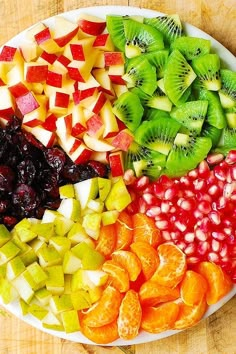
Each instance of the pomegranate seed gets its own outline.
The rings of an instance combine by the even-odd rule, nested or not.
[[[202,256],[203,256],[209,251],[210,247],[209,242],[205,241],[200,241],[197,248],[197,253]]]
[[[198,221],[197,224],[197,225],[201,231],[206,232],[210,231],[211,227],[211,223],[208,217],[204,217],[203,219]]]
[[[221,248],[221,243],[218,241],[214,239],[211,241],[211,247],[214,252],[219,252]]]
[[[207,240],[209,236],[208,233],[205,232],[198,228],[198,229],[195,230],[195,237],[200,241],[205,241]]]
[[[137,189],[135,190],[140,191],[144,189],[149,183],[149,178],[147,176],[143,176],[135,180],[133,185],[134,189]]]
[[[188,176],[192,178],[192,179],[196,179],[198,176],[198,170],[196,169],[194,169],[188,172]],[[184,178],[183,176],[182,178]]]
[[[139,206],[138,208],[140,213],[146,213],[148,207],[147,203],[142,199],[144,198],[139,198],[138,204]]]
[[[144,193],[142,196],[143,200],[149,205],[154,205],[156,201],[156,197],[154,196],[152,195],[154,194],[148,193]]]
[[[171,235],[171,239],[174,240],[179,240],[181,237],[181,233],[178,231],[173,231],[169,234]]]
[[[207,257],[209,261],[216,263],[219,261],[219,257],[217,253],[213,252],[209,252],[211,253],[208,253]]]
[[[234,165],[235,166],[231,166],[229,170],[230,175],[233,181],[236,181],[236,166]]]
[[[196,219],[198,219],[198,220],[203,218],[203,214],[197,209],[195,210],[194,210],[193,214]]]
[[[219,196],[221,191],[219,186],[218,185],[214,185],[214,184],[209,187],[208,192],[211,196],[216,197],[218,197]]]
[[[126,185],[132,185],[136,179],[136,177],[134,175],[134,171],[131,169],[127,169],[129,170],[126,170],[123,176],[124,181]]]
[[[208,164],[213,165],[220,163],[224,158],[224,155],[219,153],[213,153],[215,154],[211,154],[207,156],[207,160]]]
[[[168,201],[162,201],[161,205],[161,209],[162,213],[168,213],[170,211],[171,205]]]
[[[232,194],[236,189],[236,182],[232,182],[234,183],[229,183],[225,184],[224,188],[223,189],[223,196],[226,198],[230,198]]]
[[[211,210],[211,206],[209,202],[204,200],[200,201],[202,202],[199,202],[198,206],[198,210],[204,214],[209,214],[209,213]]]
[[[220,214],[218,211],[211,211],[208,215],[208,216],[210,220],[213,224],[218,225],[221,223],[221,219]]]
[[[177,186],[173,186],[175,185],[172,186],[166,189],[166,191],[164,193],[164,199],[167,200],[171,200],[177,195],[179,190],[178,190]]]
[[[184,239],[186,243],[192,243],[194,241],[195,235],[193,232],[189,232],[184,235]]]
[[[198,173],[200,177],[205,178],[209,175],[210,171],[209,165],[208,164],[206,160],[203,160],[198,166]]]
[[[202,260],[198,257],[194,256],[190,257],[187,258],[187,263],[190,264],[196,264],[200,262]]]
[[[206,189],[207,185],[206,180],[199,178],[201,179],[197,179],[193,181],[194,189],[197,191],[201,191]]]
[[[182,208],[184,210],[189,211],[193,210],[193,209],[195,205],[195,203],[193,199],[185,199],[183,197],[179,205],[181,209]]]
[[[183,252],[185,250],[186,246],[186,244],[182,241],[180,241],[176,243],[176,246],[182,250]]]
[[[156,197],[163,200],[165,191],[162,185],[158,183],[155,183],[154,186],[154,192]]]
[[[169,226],[169,224],[167,220],[163,220],[163,219],[161,220],[157,220],[155,223],[156,227],[160,230],[167,230]]]
[[[179,230],[182,232],[186,231],[187,227],[187,225],[182,222],[178,220],[175,222],[175,225],[178,229]]]
[[[165,241],[170,241],[171,240],[171,236],[169,231],[164,231],[166,230],[162,231],[162,236]]]
[[[146,215],[148,216],[154,218],[159,215],[160,215],[161,211],[161,208],[158,206],[154,206],[152,207],[148,209],[147,208]]]
[[[174,213],[176,213],[176,208],[173,206],[172,206],[169,211],[169,212],[173,214]]]
[[[193,243],[189,243],[191,244],[188,244],[184,250],[184,253],[187,255],[193,255],[196,251],[196,245]]]
[[[226,257],[228,254],[228,248],[227,244],[224,244],[224,246],[223,244],[219,253],[222,258]]]
[[[184,196],[188,198],[196,197],[195,196],[195,194],[192,190],[186,189],[184,191]]]
[[[197,197],[198,201],[203,201],[201,200],[205,201],[209,201],[207,202],[212,203],[212,199],[210,195],[204,192],[199,191],[197,192],[196,193],[196,199]]]
[[[236,163],[236,150],[230,150],[225,159],[225,162],[228,164],[232,164]]]
[[[227,237],[224,233],[220,232],[213,231],[211,234],[214,239],[221,241],[225,240],[226,236]]]
[[[226,173],[224,169],[219,165],[217,165],[216,167],[215,165],[214,172],[214,173],[217,179],[223,181],[227,180],[226,179]]]

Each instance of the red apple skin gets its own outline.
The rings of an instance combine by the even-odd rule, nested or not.
[[[37,43],[39,45],[44,42],[52,38],[51,37],[50,29],[47,27],[41,31],[34,36]]]
[[[71,131],[71,135],[75,137],[78,137],[88,129],[82,125],[82,124],[78,122],[79,123],[77,123],[73,126]]]
[[[0,86],[5,86],[5,85],[4,81],[0,78]]]
[[[15,113],[14,108],[12,107],[8,107],[10,108],[3,109],[1,110],[0,108],[0,117],[6,119],[8,122]]]
[[[123,130],[119,132],[112,141],[112,145],[117,148],[122,150],[123,151],[127,151],[129,148],[134,138],[132,135],[127,132],[127,130]]]
[[[75,138],[74,143],[70,150],[69,151],[69,155],[73,154],[79,147],[82,143],[82,141],[78,139],[76,139]]]
[[[57,59],[57,61],[61,63],[63,66],[67,68],[70,63],[70,60],[66,57],[64,55],[60,55]]]
[[[69,77],[73,80],[81,82],[85,82],[84,78],[83,78],[78,69],[74,67],[69,67],[68,65],[68,71]]]
[[[47,117],[43,123],[41,122],[42,123],[42,127],[49,131],[54,132],[56,131],[56,122],[57,118],[53,113],[51,114]]]
[[[55,102],[55,106],[65,108],[67,108],[69,104],[69,98],[70,98],[69,94],[68,94],[61,92],[56,92]]]
[[[23,126],[34,127],[38,126],[42,124],[42,121],[37,119],[33,119],[27,122],[22,123],[25,125]]]
[[[92,150],[88,149],[85,144],[82,143],[78,148],[78,156],[76,156],[76,153],[77,151],[74,152],[74,156],[72,155],[70,156],[74,162],[75,164],[79,164],[87,162],[90,158],[92,153]]]
[[[100,129],[102,128],[103,124],[103,122],[100,116],[96,114],[93,115],[93,116],[86,121],[87,129],[87,133],[92,136],[95,136]]]
[[[26,81],[30,83],[40,83],[45,81],[47,77],[48,71],[48,65],[30,65],[26,67]]]
[[[13,97],[17,98],[18,97],[22,96],[28,93],[29,91],[29,89],[21,82],[20,82],[16,84],[12,86],[11,86],[8,88]]]
[[[109,156],[109,161],[112,177],[118,177],[123,175],[124,173],[123,161],[122,156],[122,152],[118,151],[119,152],[110,153]]]
[[[13,61],[15,54],[17,50],[16,48],[9,46],[5,45],[4,47],[3,45],[2,51],[0,55],[0,61],[4,61],[9,62]]]
[[[105,34],[101,34],[97,35],[97,36],[93,44],[93,47],[98,47],[105,46],[108,39],[109,35],[108,33],[103,33]]]
[[[41,55],[39,56],[47,62],[52,65],[57,59],[57,55],[53,53],[49,53],[45,51],[43,51]]]
[[[57,44],[59,47],[63,47],[68,43],[74,38],[78,31],[78,28],[80,27],[76,27],[73,31],[64,36],[56,38],[54,38],[54,40]]]
[[[48,70],[46,80],[46,84],[51,86],[61,88],[62,86],[62,74],[58,73]]]
[[[106,96],[102,93],[104,92],[100,92],[96,102],[92,109],[93,113],[98,114],[105,103],[106,101]]]
[[[28,113],[31,112],[39,107],[39,104],[33,94],[29,90],[29,92],[23,95],[16,98],[16,104],[19,110],[23,116]]]
[[[72,56],[74,60],[85,61],[85,57],[83,47],[81,44],[70,44],[70,48]]]
[[[125,62],[123,53],[119,52],[106,52],[104,53],[105,61],[105,66],[118,65],[123,65],[124,63]]]
[[[80,91],[82,90],[77,90],[72,94],[74,103],[76,105],[78,104],[85,99],[89,97],[93,96],[96,90],[96,87],[91,88],[87,89]]]
[[[91,21],[81,18],[78,23],[81,30],[86,33],[92,35],[96,36],[102,33],[106,27],[106,22],[95,22]]]
[[[120,85],[126,85],[126,83],[124,79],[123,79],[121,75],[109,75],[109,77],[112,83]]]

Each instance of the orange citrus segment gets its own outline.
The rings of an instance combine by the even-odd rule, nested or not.
[[[163,242],[160,232],[157,228],[153,219],[149,217],[145,214],[139,213],[135,213],[132,217],[134,229],[133,234],[133,240],[134,242],[139,241],[145,241],[147,242],[154,247],[156,247],[157,246]]]
[[[100,299],[90,308],[85,312],[83,312],[84,316],[84,325],[91,327],[100,327],[112,322],[118,317],[119,309],[121,301],[121,295],[118,290],[111,286],[107,286],[104,290]]]
[[[118,331],[120,338],[124,339],[126,340],[135,338],[138,334],[141,322],[142,312],[141,306],[139,300],[138,294],[133,290],[129,290],[125,295],[123,299],[121,304],[117,324],[118,322]]]
[[[206,280],[208,285],[208,287],[206,295],[207,304],[210,305],[214,304],[217,302],[230,291],[232,287],[232,283],[230,279],[224,272],[221,267],[215,264],[216,263],[206,262],[202,262],[196,266],[196,271],[202,275]]]
[[[98,344],[107,344],[112,342],[119,338],[117,322],[117,320],[114,321],[106,325],[99,327],[90,327],[85,324],[84,319],[84,315],[80,315],[80,320],[81,330],[82,334],[92,341]]]
[[[126,212],[122,211],[119,216],[115,224],[116,233],[117,239],[115,249],[117,250],[124,249],[128,249],[128,248],[131,243],[133,239],[133,225],[131,216]]]
[[[151,280],[148,281],[144,283],[143,283],[141,287],[139,292],[140,300],[142,306],[155,306],[160,303],[170,301],[179,298],[180,292],[179,294],[179,289],[178,287],[174,288],[167,287],[159,284],[158,283]]]
[[[204,296],[202,299],[197,305],[189,306],[183,303],[179,303],[179,313],[176,321],[174,325],[174,329],[178,329],[179,330],[188,328],[198,323],[201,319],[205,313],[207,308],[207,304]]]
[[[114,261],[112,260],[109,260],[105,261],[101,269],[107,273],[108,273],[108,284],[114,287],[121,293],[125,292],[129,290],[129,277],[128,273],[124,268]]]
[[[185,273],[187,267],[186,262],[186,257],[184,253],[176,246],[172,244],[166,243],[158,246],[158,249],[157,249],[160,261],[160,263],[151,279],[158,282],[160,284],[165,286],[174,287],[181,281]]]
[[[141,328],[146,331],[152,333],[159,333],[173,328],[175,322],[179,312],[179,305],[173,302],[168,302],[162,304],[157,307],[146,307],[143,311],[142,319],[141,324]]]
[[[151,278],[157,268],[157,267],[159,263],[159,259],[157,251],[148,243],[143,241],[138,241],[131,244],[130,247],[132,251],[133,252],[137,255],[140,260],[142,268],[142,271],[144,275],[145,280],[147,280]]]
[[[129,275],[129,279],[132,281],[135,281],[139,275],[142,269],[140,260],[139,259],[135,254],[129,251],[123,250],[119,250],[112,253],[112,259],[119,264],[125,269],[126,269]]]
[[[205,295],[207,290],[207,283],[204,277],[196,272],[191,270],[187,270],[183,279],[181,283],[180,290],[181,297],[183,301],[186,305],[192,306],[195,305],[200,302]]]
[[[102,226],[101,227],[99,235],[96,246],[96,250],[100,253],[105,257],[109,257],[114,250],[115,249],[116,241],[116,232],[115,225],[114,224]]]

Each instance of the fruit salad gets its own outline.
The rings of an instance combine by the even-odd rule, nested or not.
[[[222,65],[220,57],[213,50],[209,39],[187,36],[178,15],[162,15],[154,17],[108,14],[105,19],[81,13],[72,21],[60,14],[54,18],[52,27],[42,22],[24,32],[24,37],[17,47],[5,44],[0,53],[0,298],[5,305],[17,303],[23,316],[33,318],[41,324],[41,328],[71,333],[80,333],[93,343],[108,344],[120,339],[128,343],[136,338],[142,331],[155,334],[171,330],[183,330],[198,323],[209,308],[231,292],[236,279],[236,73]]]

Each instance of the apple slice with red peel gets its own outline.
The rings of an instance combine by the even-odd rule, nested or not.
[[[22,115],[23,116],[28,113],[33,111],[39,107],[39,104],[33,92],[29,91],[29,92],[23,95],[18,97],[15,99],[17,107]]]
[[[88,34],[91,35],[96,36],[100,34],[105,30],[106,26],[106,21],[99,18],[98,17],[87,14],[83,13],[85,14],[80,14],[78,22],[80,28],[83,32]]]
[[[98,138],[100,138],[102,135],[104,131],[104,124],[102,119],[99,115],[95,114],[93,116],[89,118],[86,122],[87,128],[87,133],[91,136]]]
[[[102,119],[105,129],[104,128],[103,136],[104,138],[108,138],[110,136],[118,133],[119,129],[116,117],[112,111],[112,106],[111,102],[107,99],[100,111],[100,115]]]
[[[131,144],[134,139],[134,137],[131,132],[127,129],[123,129],[125,130],[122,130],[116,135],[112,141],[112,144],[114,147],[123,151],[128,151],[129,148]]]
[[[109,154],[109,163],[111,171],[112,177],[118,177],[123,175],[124,173],[124,169],[123,156],[121,151],[116,151],[118,152],[113,152]]]
[[[68,20],[62,16],[56,16],[54,21],[55,21],[54,35],[53,36],[54,40],[57,44],[59,47],[63,47],[67,44],[75,37],[77,33],[79,28],[78,24],[74,23],[73,22]]]
[[[110,151],[114,150],[114,147],[110,144],[104,140],[98,139],[91,136],[86,133],[85,132],[83,139],[84,139],[84,143],[88,146],[87,147],[94,151],[98,151],[102,152],[106,151]]]
[[[31,83],[40,83],[45,82],[48,74],[48,65],[38,63],[34,62],[29,62],[31,63],[25,63],[24,66],[24,78],[26,82]]]
[[[66,114],[67,112],[68,107],[69,103],[70,95],[64,92],[60,92],[56,91],[56,92],[52,94],[49,98],[49,112],[60,115]]]
[[[97,35],[95,40],[93,44],[93,48],[94,47],[101,50],[106,51],[114,51],[114,45],[111,39],[111,37],[109,33],[103,33],[98,35]]]
[[[37,60],[37,64],[38,63],[44,64],[51,65],[55,62],[58,57],[57,55],[53,53],[49,53],[45,51],[44,51],[38,56]]]
[[[34,135],[45,147],[52,147],[54,144],[56,140],[56,136],[55,133],[50,131],[46,129],[41,126],[32,127],[32,128],[23,125],[23,128],[27,131]]]

